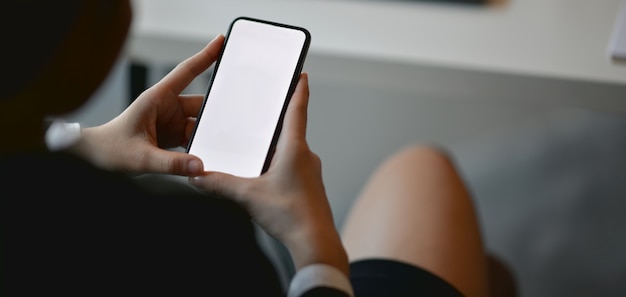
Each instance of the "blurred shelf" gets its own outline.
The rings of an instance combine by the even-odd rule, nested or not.
[[[554,88],[578,83],[600,87],[585,94],[562,92],[558,96],[574,95],[573,103],[592,106],[600,104],[605,109],[620,103],[619,109],[624,109],[620,93],[626,89],[626,64],[612,60],[607,51],[620,0],[588,1],[556,0],[498,0],[489,5],[455,5],[425,1],[325,0],[220,0],[133,0],[135,15],[128,51],[132,59],[169,63],[176,63],[196,52],[216,35],[225,33],[230,22],[237,16],[245,15],[308,27],[312,35],[311,49],[305,68],[316,72],[316,78],[336,84],[373,85],[398,92],[416,93],[429,86],[415,80],[427,78],[426,70],[445,69],[455,79],[432,91],[463,93],[469,91],[458,88],[475,86],[463,82],[473,75],[486,73],[493,79],[503,75],[505,81],[518,77],[525,81],[536,81],[538,86],[545,86],[545,82],[554,82],[540,98],[567,103],[567,98],[549,99]],[[456,69],[464,75],[460,76],[452,74]],[[487,81],[480,87],[489,88]],[[586,90],[576,87],[576,93]],[[524,97],[518,94],[511,97]]]
[[[619,83],[626,83],[626,65],[610,60],[607,50],[620,0],[588,1],[554,0],[509,0],[499,5],[472,7],[415,1],[325,0],[265,0],[177,0],[134,0],[135,18],[132,35],[145,35],[186,39],[206,43],[216,34],[225,32],[230,21],[237,16],[247,15],[300,25],[309,28],[313,37],[311,52],[411,63],[421,63],[574,79]]]

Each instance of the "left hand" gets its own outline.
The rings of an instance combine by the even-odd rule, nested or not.
[[[194,176],[203,173],[203,165],[198,157],[182,152],[173,151],[168,149],[186,146],[191,134],[204,97],[203,95],[182,95],[181,93],[195,78],[206,70],[216,61],[224,41],[224,35],[219,35],[202,50],[179,64],[160,81],[137,97],[130,106],[114,119],[100,126],[83,129],[81,137],[72,150],[98,166],[108,169],[133,173],[163,173],[187,176]]]

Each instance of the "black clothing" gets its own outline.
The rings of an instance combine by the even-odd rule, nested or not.
[[[462,297],[461,293],[446,281],[426,270],[406,263],[384,259],[369,259],[355,262],[350,265],[351,276],[350,277],[354,292],[356,297],[375,297],[386,296],[403,297],[426,296],[449,297]]]
[[[244,211],[229,200],[203,195],[156,195],[135,184],[131,178],[98,169],[80,159],[62,153],[11,155],[0,160],[0,167],[4,173],[3,180],[4,193],[0,201],[1,238],[2,296],[35,296],[39,295],[86,296],[94,294],[145,296],[159,294],[175,296],[246,296],[263,292],[262,296],[284,296],[273,266],[257,244],[250,219]]]
[[[3,193],[0,199],[0,242],[1,296],[88,296],[96,294],[116,295],[225,296],[285,296],[275,269],[256,241],[255,230],[247,213],[230,200],[192,192],[171,193],[148,190],[133,179],[124,175],[101,170],[74,156],[62,153],[33,153],[0,157],[0,167],[3,173]],[[462,296],[452,286],[429,272],[400,262],[372,259],[351,264],[351,279],[356,297],[383,296]],[[301,297],[343,297],[348,295],[333,288],[315,287]]]

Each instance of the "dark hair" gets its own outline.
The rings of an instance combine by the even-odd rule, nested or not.
[[[14,96],[24,89],[27,85],[35,80],[42,70],[50,61],[56,51],[67,35],[81,10],[82,0],[43,1],[29,0],[3,0],[2,9],[4,16],[0,17],[0,24],[3,57],[2,67],[3,77],[0,89],[0,100],[4,101]]]

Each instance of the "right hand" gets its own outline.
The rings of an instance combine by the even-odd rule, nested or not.
[[[190,178],[190,183],[201,189],[236,201],[246,209],[254,220],[267,232],[285,245],[291,254],[297,269],[309,264],[318,263],[333,265],[348,274],[348,263],[346,254],[335,226],[323,183],[320,157],[311,151],[306,140],[307,109],[309,94],[308,77],[305,73],[300,76],[298,84],[289,104],[285,118],[283,128],[269,170],[257,178],[243,178],[219,172],[206,172],[202,175]]]
[[[194,176],[203,172],[202,163],[198,157],[182,152],[174,151],[169,149],[186,146],[195,124],[196,118],[202,105],[204,94],[182,94],[192,81],[212,65],[218,57],[224,42],[224,36],[220,34],[202,50],[178,64],[175,68],[156,84],[143,92],[119,115],[103,125],[83,129],[80,140],[71,150],[103,168],[131,173],[161,173],[185,176]]]

